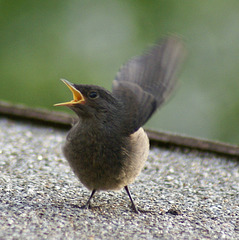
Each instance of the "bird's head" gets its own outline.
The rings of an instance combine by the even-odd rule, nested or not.
[[[111,93],[105,89],[101,87],[93,85],[80,85],[71,83],[65,79],[61,79],[71,91],[73,95],[73,100],[67,102],[55,104],[54,106],[66,106],[73,110],[80,118],[95,118],[100,119],[106,121],[109,117],[112,112],[117,111],[118,105],[117,100],[113,97]]]

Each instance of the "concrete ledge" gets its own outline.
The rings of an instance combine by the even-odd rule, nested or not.
[[[239,164],[237,155],[219,155],[205,149],[203,151],[192,148],[176,147],[177,143],[171,144],[169,140],[166,146],[156,139],[157,144],[152,147],[149,158],[144,169],[133,185],[129,186],[136,203],[141,211],[139,215],[131,212],[129,199],[123,191],[115,192],[99,192],[92,201],[93,208],[89,210],[84,210],[77,208],[86,202],[90,194],[88,190],[83,187],[73,174],[61,152],[61,146],[64,141],[67,130],[60,128],[55,128],[53,123],[47,126],[37,119],[37,124],[30,118],[24,118],[28,121],[13,120],[5,117],[1,113],[0,124],[0,152],[1,156],[0,167],[0,239],[239,239]]]
[[[235,156],[239,156],[239,146],[211,140],[203,139],[172,133],[160,131],[157,131],[146,129],[146,131],[150,139],[152,144],[160,145],[164,144],[164,145],[184,147],[210,152],[220,153],[221,154]],[[33,122],[45,125],[48,125],[65,129],[70,129],[71,125],[76,121],[75,116],[61,112],[55,112],[41,109],[31,108],[27,107],[23,105],[16,105],[6,102],[0,101],[0,115],[15,119],[27,120]]]

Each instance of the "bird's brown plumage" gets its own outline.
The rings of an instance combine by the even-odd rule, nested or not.
[[[72,91],[74,96],[74,100],[70,102],[57,105],[66,105],[78,114],[79,120],[73,127],[68,134],[63,150],[65,156],[73,170],[80,180],[88,189],[92,190],[91,198],[96,191],[103,190],[117,190],[124,187],[129,195],[135,211],[137,211],[129,193],[127,185],[132,183],[141,171],[147,158],[149,149],[149,141],[147,135],[141,127],[162,104],[169,96],[175,85],[177,71],[183,56],[183,48],[181,42],[176,37],[169,37],[151,48],[147,53],[132,59],[121,68],[114,81],[112,93],[101,87],[90,85],[84,85],[72,84],[64,79],[64,81]]]

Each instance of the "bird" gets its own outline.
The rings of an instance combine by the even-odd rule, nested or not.
[[[142,170],[149,154],[149,140],[147,135],[142,127],[152,115],[169,97],[177,84],[177,74],[184,56],[184,45],[179,37],[173,36],[168,36],[159,41],[142,54],[131,59],[122,66],[114,79],[111,92],[100,86],[83,84],[74,84],[65,79],[61,79],[65,85],[69,88],[73,95],[73,100],[66,102],[56,104],[53,106],[66,106],[75,112],[78,117],[76,122],[68,133],[63,148],[62,146],[63,153],[73,171],[83,185],[92,192],[87,202],[79,208],[87,209],[91,207],[90,201],[96,192],[112,190],[115,191],[125,188],[131,202],[133,211],[138,214],[138,209],[131,196],[128,185],[133,183]]]

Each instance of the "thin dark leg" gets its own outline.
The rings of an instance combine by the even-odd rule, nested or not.
[[[90,208],[90,201],[94,194],[95,194],[96,190],[94,189],[91,194],[91,195],[86,203],[86,204],[81,207],[82,209],[86,209]]]
[[[126,186],[124,187],[131,201],[132,205],[132,207],[135,213],[138,213],[138,211],[135,205],[133,200],[129,191],[128,186]]]

